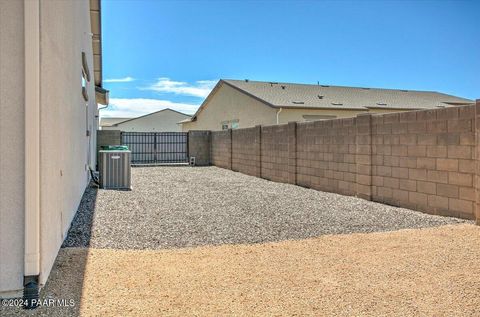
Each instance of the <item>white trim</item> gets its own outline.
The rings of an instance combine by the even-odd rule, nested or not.
[[[279,117],[281,110],[282,112],[282,107],[281,109],[280,107],[276,114],[276,123],[278,126],[279,122]]]
[[[25,72],[25,174],[25,227],[24,274],[26,276],[39,275],[40,271],[40,155],[40,4],[39,0],[24,0],[24,16]]]

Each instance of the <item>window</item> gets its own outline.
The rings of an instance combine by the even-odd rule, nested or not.
[[[227,130],[231,128],[232,129],[238,129],[239,127],[239,121],[238,119],[234,119],[234,120],[225,121],[221,122],[222,130]]]

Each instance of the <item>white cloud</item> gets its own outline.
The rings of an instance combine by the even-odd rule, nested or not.
[[[167,100],[154,99],[136,98],[129,99],[127,98],[111,98],[108,107],[100,111],[101,117],[136,117],[164,109],[169,108],[187,114],[193,114],[198,109],[199,105],[182,103],[178,103]]]
[[[204,98],[208,96],[208,95],[215,85],[217,81],[215,80],[203,80],[197,81],[192,84],[186,82],[174,81],[166,77],[161,77],[163,78],[158,78],[157,82],[149,86],[141,89],[154,91],[164,93],[171,93],[179,95],[185,95]]]
[[[132,77],[126,76],[128,77],[120,78],[105,79],[102,81],[109,83],[116,83],[131,82],[135,80],[133,77]]]

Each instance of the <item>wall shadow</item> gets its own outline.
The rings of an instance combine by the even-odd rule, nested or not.
[[[84,283],[85,273],[88,257],[97,198],[98,190],[94,183],[90,183],[85,190],[75,216],[72,222],[67,235],[60,249],[45,287],[41,291],[40,297],[43,302],[55,301],[54,306],[43,306],[31,311],[23,311],[23,314],[34,316],[80,316],[81,304]]]

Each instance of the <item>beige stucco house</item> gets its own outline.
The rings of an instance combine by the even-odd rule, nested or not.
[[[135,118],[101,118],[100,126],[102,130],[118,130],[128,132],[181,132],[182,130],[179,123],[180,121],[189,119],[191,116],[168,108]]]
[[[243,128],[261,125],[283,124],[292,121],[300,122],[347,117],[352,117],[362,113],[373,112],[377,113],[406,111],[472,104],[474,101],[437,92],[349,87],[252,81],[248,80],[220,80],[195,114],[191,118],[181,122],[183,131],[196,130],[219,130],[233,128]]]
[[[0,1],[0,196],[0,297],[20,296],[26,284],[34,290],[45,283],[89,180],[89,166],[95,166],[96,131],[98,127],[98,103],[108,104],[108,92],[102,88],[100,0],[64,1],[19,0],[15,1]]]

